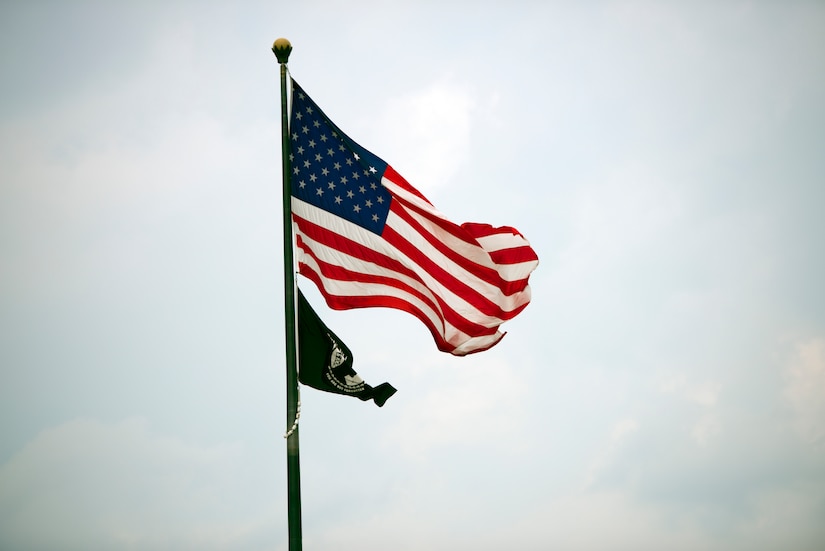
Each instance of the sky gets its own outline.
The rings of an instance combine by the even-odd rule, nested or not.
[[[531,278],[532,303],[502,328],[508,335],[491,350],[461,358],[438,352],[426,327],[408,313],[385,309],[330,311],[309,279],[298,283],[322,318],[353,351],[356,371],[372,386],[388,381],[399,390],[383,407],[307,388],[301,389],[300,450],[304,549],[374,550],[817,550],[825,548],[825,218],[825,4],[813,1],[645,2],[436,1],[0,2],[0,546],[2,550],[287,550],[287,526],[279,66],[269,48],[279,36],[291,40],[290,73],[341,129],[394,167],[453,221],[516,226],[541,258]]]

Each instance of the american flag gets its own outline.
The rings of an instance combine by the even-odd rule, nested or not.
[[[382,160],[354,142],[334,125],[293,79],[290,126],[292,209],[299,273],[314,281],[330,307],[338,310],[376,306],[396,308],[413,314],[428,327],[439,349],[459,356],[492,348],[504,335],[498,327],[521,312],[531,300],[528,278],[539,260],[527,241],[515,228],[473,223],[455,224],[446,219],[426,198]]]

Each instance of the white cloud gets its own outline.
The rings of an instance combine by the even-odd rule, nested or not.
[[[758,493],[749,503],[751,514],[733,527],[739,541],[743,542],[739,548],[752,550],[763,549],[769,550],[788,549],[819,551],[825,541],[825,525],[821,521],[823,500],[820,486],[807,484],[797,484]]]
[[[41,433],[0,468],[0,548],[19,549],[26,547],[73,549],[139,548],[144,549],[236,549],[239,544],[248,545],[264,533],[271,533],[270,517],[274,515],[271,490],[257,489],[272,484],[266,476],[264,485],[251,474],[248,452],[238,443],[200,446],[152,433],[144,419],[132,418],[113,425],[89,419],[70,421]]]
[[[443,80],[432,83],[429,87],[389,101],[380,116],[375,119],[381,121],[381,132],[392,136],[380,145],[366,146],[390,164],[415,187],[426,195],[435,188],[448,183],[460,167],[469,160],[472,119],[476,101],[471,93],[464,87]]]
[[[512,444],[506,451],[511,453],[520,452],[530,439],[525,434],[525,409],[524,400],[530,390],[524,380],[524,374],[508,363],[491,361],[475,355],[472,366],[452,367],[444,365],[439,368],[445,371],[438,375],[439,384],[431,386],[428,393],[409,401],[397,424],[391,428],[387,437],[392,446],[396,446],[407,457],[415,460],[428,458],[436,451],[442,452],[446,446],[480,445],[484,442],[504,439]],[[447,357],[445,364],[452,359]]]
[[[754,536],[752,525],[769,520],[763,517],[755,518],[748,523],[731,527],[731,532],[738,532],[736,541],[699,529],[697,519],[683,516],[676,511],[643,503],[621,492],[580,491],[571,493],[554,493],[516,514],[509,510],[507,504],[463,501],[450,510],[450,504],[432,503],[421,509],[413,502],[400,503],[359,521],[357,530],[351,524],[341,523],[312,536],[312,547],[348,550],[378,551],[384,549],[447,551],[469,549],[488,551],[517,548],[521,551],[541,551],[552,548],[586,551],[612,551],[618,549],[639,551],[682,550],[729,551],[733,549],[768,550],[778,542],[805,542],[809,533],[795,534],[790,530],[782,530],[782,537],[772,537],[768,546]],[[799,511],[808,522],[814,509],[812,503],[803,503]],[[792,522],[792,526],[799,527],[799,522]],[[432,514],[434,509],[443,514]]]
[[[639,423],[636,419],[628,418],[624,418],[615,423],[609,437],[607,442],[597,454],[590,467],[586,476],[584,487],[588,488],[597,482],[602,472],[609,468],[620,451],[620,449],[624,443],[631,435],[639,430]]]
[[[506,547],[507,538],[517,538],[526,544],[519,549],[536,550],[553,548],[584,550],[630,549],[641,551],[648,549],[666,549],[673,550],[706,549],[705,543],[700,536],[681,526],[667,526],[664,522],[662,511],[643,505],[618,492],[579,492],[550,499],[543,507],[515,523],[500,530],[499,543]],[[489,545],[486,549],[495,549]]]
[[[715,438],[720,435],[722,431],[722,427],[717,415],[710,413],[706,413],[695,423],[691,431],[691,435],[696,443],[700,446],[706,446]]]
[[[786,384],[783,394],[793,410],[794,414],[794,427],[801,438],[814,445],[825,447],[825,339],[820,337],[811,339],[797,344],[795,354],[786,368]]]
[[[679,373],[663,379],[659,383],[659,390],[664,393],[674,393],[681,396],[688,401],[704,407],[711,407],[717,403],[723,385],[717,381],[704,381],[700,383],[689,382],[687,375],[684,373]]]
[[[520,549],[537,551],[550,548],[573,549],[584,551],[609,551],[620,549],[639,551],[679,550],[728,551],[734,550],[765,551],[789,548],[812,551],[819,549],[825,532],[815,519],[822,503],[811,489],[800,488],[796,491],[785,491],[762,494],[749,501],[749,513],[743,518],[726,520],[722,526],[710,530],[707,525],[721,520],[708,510],[693,515],[678,507],[655,506],[633,498],[626,493],[587,491],[549,497],[540,507],[514,522],[502,522],[494,534],[487,534],[475,549],[502,549],[518,540]]]
[[[722,423],[715,407],[719,401],[719,397],[723,386],[719,381],[707,380],[699,383],[691,382],[685,373],[678,373],[668,377],[658,383],[658,390],[665,394],[675,394],[687,402],[699,407],[698,418],[692,424],[689,430],[691,438],[698,446],[703,447],[707,446],[722,433]]]
[[[567,204],[565,215],[570,217],[571,237],[556,255],[558,268],[550,274],[549,287],[566,289],[565,298],[579,304],[586,300],[602,303],[607,299],[614,301],[617,293],[625,293],[631,290],[622,275],[632,282],[647,277],[653,278],[660,273],[663,262],[673,248],[664,239],[679,227],[685,209],[683,191],[678,182],[671,181],[666,169],[654,163],[630,161],[608,169],[601,169],[597,176],[601,180],[584,182],[571,190],[565,200]],[[657,276],[653,282],[660,284]],[[625,285],[617,290],[617,285]]]

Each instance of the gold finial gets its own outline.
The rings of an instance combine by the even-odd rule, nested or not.
[[[288,58],[292,50],[291,42],[285,38],[279,38],[274,41],[273,45],[272,50],[276,57],[279,63],[283,64],[287,63]]]

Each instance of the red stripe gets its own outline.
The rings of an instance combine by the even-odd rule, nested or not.
[[[320,259],[302,239],[299,233],[297,245],[316,260],[323,275],[328,278],[343,281],[355,281],[367,284],[383,284],[413,295],[426,304],[439,316],[461,332],[474,336],[481,336],[494,333],[499,324],[521,311],[522,307],[505,315],[487,314],[498,319],[497,323],[492,327],[474,322],[460,315],[436,293],[424,294],[413,286],[391,276],[380,276],[353,271],[336,264],[330,264]],[[418,282],[425,288],[430,289],[414,271],[409,270],[392,259],[358,243],[297,216],[293,214],[293,219],[297,221],[299,230],[308,237],[333,249],[340,250],[348,249],[347,254],[366,261],[372,262],[388,270],[401,273]],[[386,259],[388,262],[380,262],[376,259]],[[363,300],[359,298],[355,302]]]
[[[538,256],[520,232],[514,228],[508,226],[494,227],[488,224],[466,222],[460,226],[477,239],[498,235],[517,236],[523,240],[523,245],[514,246],[490,252],[490,256],[495,256],[497,264],[515,264],[525,262],[533,262],[538,261]]]
[[[504,320],[508,319],[509,312],[504,311],[501,307],[478,293],[471,287],[442,268],[439,264],[428,257],[407,241],[390,226],[386,226],[383,233],[383,237],[396,248],[409,257],[425,271],[454,294],[460,297],[482,314]]]
[[[434,296],[429,296],[400,279],[389,276],[381,276],[354,271],[337,264],[331,264],[319,258],[303,240],[299,234],[297,241],[297,246],[302,249],[305,253],[315,259],[323,275],[330,279],[342,281],[354,281],[367,284],[386,285],[415,296],[420,300],[425,303],[437,313],[439,312],[439,306],[433,301]],[[329,246],[334,247],[330,242],[335,240],[336,233],[328,232],[333,239],[328,239],[312,237],[315,241],[323,243]],[[421,281],[413,275],[414,280]],[[421,282],[422,287],[427,287]]]
[[[392,245],[410,258],[424,270],[440,283],[485,315],[506,320],[510,319],[518,312],[506,310],[496,303],[480,294],[471,286],[454,276],[411,244],[407,240],[388,225],[384,230],[382,236]]]
[[[398,173],[390,166],[388,164],[383,175],[383,177],[388,179],[409,193],[414,195],[431,205],[432,205],[428,199],[416,189],[412,186]]]
[[[388,270],[400,273],[416,280],[420,280],[419,276],[412,270],[399,261],[340,234],[327,229],[293,213],[293,220],[297,223],[299,231],[318,242],[357,258],[372,262]]]
[[[534,250],[527,244],[521,247],[489,252],[490,256],[496,264],[503,265],[509,265],[537,261],[538,258]],[[527,283],[527,277],[522,282],[522,290]]]
[[[328,305],[333,309],[342,310],[353,308],[378,307],[386,307],[393,308],[410,313],[424,323],[434,339],[439,350],[452,353],[456,348],[445,340],[442,334],[432,323],[429,317],[411,304],[395,297],[379,296],[363,296],[359,297],[335,295],[326,292],[323,283],[324,278],[307,265],[301,264],[300,273],[314,282],[326,300]]]
[[[323,284],[324,280],[337,279],[329,275],[335,273],[335,267],[317,259],[312,253],[308,252],[319,264],[320,274],[312,267],[304,263],[299,264],[300,273],[314,281],[322,294],[326,299],[330,307],[340,310],[351,308],[358,308],[379,306],[398,309],[413,314],[426,325],[439,345],[439,349],[449,351],[455,350],[454,346],[449,344],[444,338],[444,326],[438,327],[434,325],[430,317],[413,304],[401,298],[387,295],[375,294],[357,296],[351,295],[335,295],[327,291]],[[498,331],[499,324],[494,327],[484,327],[470,322],[457,314],[450,307],[445,307],[445,316],[441,318],[443,324],[445,320],[452,327],[465,334],[477,337],[493,335]],[[349,279],[345,281],[359,281],[356,279]]]
[[[512,227],[506,226],[495,227],[489,224],[469,222],[466,222],[460,225],[463,228],[475,237],[485,237],[493,235],[497,235],[506,234],[519,236],[523,238],[523,236],[519,231]]]
[[[425,208],[411,202],[396,194],[392,194],[393,201],[399,203],[408,210],[426,219],[446,232],[452,235],[456,238],[470,245],[478,245],[474,238],[465,231],[458,225],[446,219],[435,211],[434,207]],[[394,184],[399,185],[398,182],[393,181]],[[421,198],[426,202],[426,198]]]
[[[299,239],[298,246],[309,256],[315,259],[322,276],[332,281],[354,282],[388,286],[415,296],[428,306],[439,319],[459,331],[468,335],[479,336],[493,334],[502,321],[490,327],[472,322],[460,315],[439,297],[435,296],[438,306],[434,306],[432,298],[424,296],[414,288],[390,277],[385,277],[351,271],[336,265],[327,263],[317,257],[309,247]],[[338,302],[348,304],[352,307],[363,307],[365,303],[372,300],[366,296],[354,296],[343,298]],[[404,301],[404,299],[376,293],[368,296],[376,298],[385,297],[392,300]],[[299,267],[302,274],[305,269],[315,271],[311,266],[301,263]],[[406,300],[410,306],[418,311],[418,307]]]
[[[391,227],[386,226],[382,236],[388,243],[410,257],[412,261],[455,294],[465,300],[482,314],[505,321],[515,316],[522,308],[506,310],[496,303],[486,298],[471,287],[445,270],[437,263],[433,261],[396,232]],[[297,222],[299,230],[314,240],[336,250],[340,250],[354,257],[374,263],[388,270],[400,273],[419,282],[426,288],[430,288],[414,270],[408,268],[398,261],[341,235],[293,214],[293,219]],[[436,293],[432,293],[443,309],[451,309]]]
[[[413,219],[408,212],[413,212],[431,222],[454,237],[474,247],[480,247],[477,239],[497,235],[507,235],[518,236],[524,239],[524,244],[517,247],[507,248],[496,251],[486,251],[493,260],[495,264],[505,265],[525,262],[538,261],[538,256],[518,230],[509,226],[494,227],[488,224],[468,222],[458,225],[444,218],[433,210],[429,210],[406,200],[393,193],[393,199],[407,210],[402,217],[413,225]],[[431,232],[421,231],[421,223],[417,221],[414,224],[422,235],[445,255],[455,258],[457,253],[444,242],[433,236]],[[416,195],[429,203],[424,197],[413,188],[399,175],[394,172],[385,172],[385,176],[395,184]],[[508,295],[523,290],[527,283],[526,277],[520,287],[508,289],[509,281],[505,280],[505,284],[501,285],[497,279],[491,279],[478,273],[480,278],[502,288]],[[400,215],[404,209],[397,208],[393,211]],[[485,266],[473,263],[481,268]],[[400,182],[395,179],[400,178]]]
[[[403,208],[394,201],[390,210],[401,218],[429,243],[443,255],[448,258],[479,279],[500,289],[503,294],[509,296],[523,290],[527,284],[527,280],[511,281],[505,280],[496,269],[477,263],[470,258],[459,253],[437,237],[433,235]],[[477,254],[484,255],[489,259],[491,264],[498,264],[490,253],[482,248],[474,239],[462,239],[470,245]],[[496,252],[497,258],[506,255],[506,250]],[[385,237],[390,240],[385,229]]]

